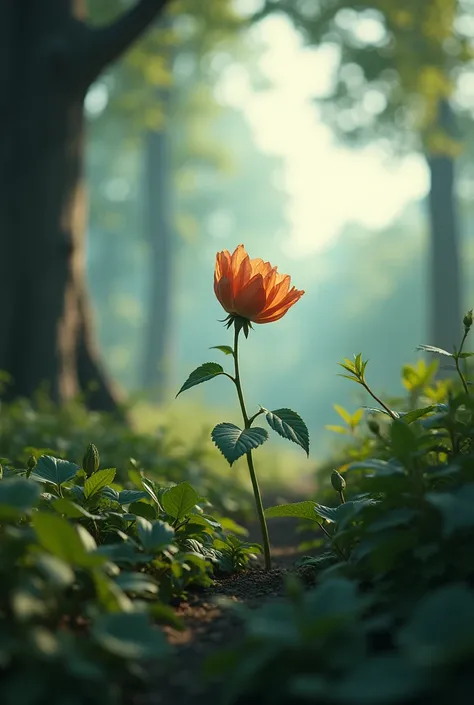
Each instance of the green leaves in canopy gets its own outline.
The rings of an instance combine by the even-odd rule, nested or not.
[[[121,505],[128,505],[132,503],[136,502],[147,497],[148,495],[147,491],[126,489],[120,491],[119,494],[118,500]]]
[[[395,419],[390,426],[390,434],[392,450],[396,458],[405,463],[408,461],[417,448],[417,439],[412,429],[406,424],[404,420],[399,419]]]
[[[14,477],[5,479],[0,482],[0,519],[14,519],[20,514],[30,511],[36,504],[40,495],[40,487],[35,483],[23,478]]]
[[[98,617],[92,627],[92,636],[99,645],[110,653],[125,659],[150,659],[164,656],[168,653],[169,647],[163,634],[157,629],[152,627],[146,614],[131,612],[127,613],[113,613]]]
[[[295,412],[287,408],[282,408],[271,411],[265,409],[266,415],[266,419],[270,427],[281,436],[299,445],[309,456],[309,434],[307,426],[301,417]]]
[[[80,467],[74,463],[47,455],[43,455],[39,459],[31,475],[33,479],[44,482],[48,482],[58,487],[62,484],[74,478]]]
[[[178,392],[176,396],[189,389],[197,385],[212,379],[222,374],[225,374],[222,366],[213,362],[208,362],[195,369],[190,375]]]
[[[211,434],[212,439],[231,466],[238,458],[252,450],[262,445],[268,438],[268,434],[266,430],[258,427],[250,428],[242,430],[234,424],[225,422],[216,425]]]
[[[175,519],[180,520],[190,512],[199,501],[199,495],[188,482],[183,482],[166,490],[161,497],[161,502],[165,512]]]
[[[88,499],[99,492],[108,485],[113,482],[116,472],[116,468],[110,468],[97,471],[86,480],[84,484],[84,494],[86,499]]]

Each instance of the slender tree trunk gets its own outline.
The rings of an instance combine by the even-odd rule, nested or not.
[[[145,188],[146,230],[150,256],[150,281],[145,338],[145,352],[142,383],[144,388],[149,390],[154,400],[158,402],[163,401],[167,379],[168,347],[170,328],[170,291],[172,271],[172,225],[171,202],[171,170],[170,147],[166,127],[159,132],[149,132],[146,139],[145,152]]]
[[[462,331],[462,308],[459,230],[454,189],[455,177],[455,163],[451,157],[439,155],[430,157],[428,161],[431,177],[431,187],[429,195],[429,214],[431,238],[430,273],[431,277],[430,344],[452,351],[454,345],[458,345]]]
[[[84,192],[82,181],[84,138],[83,100],[88,88],[105,66],[119,56],[141,33],[164,7],[167,0],[139,0],[115,22],[105,28],[93,29],[82,22],[84,3],[80,0],[2,0],[0,8],[0,115],[3,138],[0,147],[0,368],[10,373],[13,379],[9,396],[31,396],[45,381],[53,398],[59,401],[68,400],[90,381],[95,381],[101,391],[96,403],[111,406],[114,395],[104,375],[100,373],[91,333],[83,270]]]

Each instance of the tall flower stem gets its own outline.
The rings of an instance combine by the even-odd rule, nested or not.
[[[463,336],[459,350],[456,355],[454,355],[455,366],[462,383],[466,395],[469,395],[469,389],[465,378],[461,370],[460,366],[459,361],[467,335],[469,331],[469,328],[466,328]]]
[[[253,462],[252,452],[250,450],[246,455],[249,472],[253,489],[256,507],[259,520],[262,538],[264,554],[265,568],[267,571],[271,570],[271,558],[269,537],[260,490]],[[253,419],[249,420],[244,400],[240,377],[238,354],[238,344],[241,327],[235,320],[234,351],[235,375],[234,380],[238,396],[245,428],[249,428]]]

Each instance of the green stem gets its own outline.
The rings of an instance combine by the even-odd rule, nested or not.
[[[381,407],[385,409],[392,419],[394,420],[397,418],[387,405],[382,402],[373,392],[370,388],[365,382],[361,382],[363,386],[366,390],[372,397]]]
[[[253,462],[252,452],[250,451],[246,454],[248,467],[253,489],[254,495],[262,536],[264,554],[265,568],[267,571],[271,570],[271,562],[270,545],[267,525],[266,523],[261,495]],[[240,328],[236,321],[235,325],[234,346],[235,376],[234,380],[238,396],[245,428],[250,428],[250,422],[246,409],[241,385],[238,355],[238,343]]]
[[[454,355],[455,365],[463,386],[466,394],[469,395],[469,391],[467,383],[463,374],[460,368],[459,361],[459,356],[461,353],[469,330],[465,330],[461,343],[458,353]]]

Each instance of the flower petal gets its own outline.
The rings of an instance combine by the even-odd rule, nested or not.
[[[214,287],[216,296],[222,306],[227,313],[234,313],[234,304],[232,292],[232,286],[230,281],[226,276],[216,282]]]
[[[240,290],[250,281],[252,273],[249,256],[245,255],[240,264],[238,271],[233,270],[233,276],[232,285],[234,300],[238,295]]]
[[[236,313],[241,316],[250,320],[254,320],[265,307],[266,297],[262,276],[258,273],[239,291],[234,301],[234,305]]]
[[[258,319],[255,319],[255,323],[263,323],[272,322],[282,317],[305,293],[303,290],[297,290],[294,286],[282,302],[270,308],[265,308],[258,317]]]
[[[215,275],[219,281],[223,276],[228,277],[229,275],[231,260],[231,256],[229,251],[225,250],[216,254]]]

